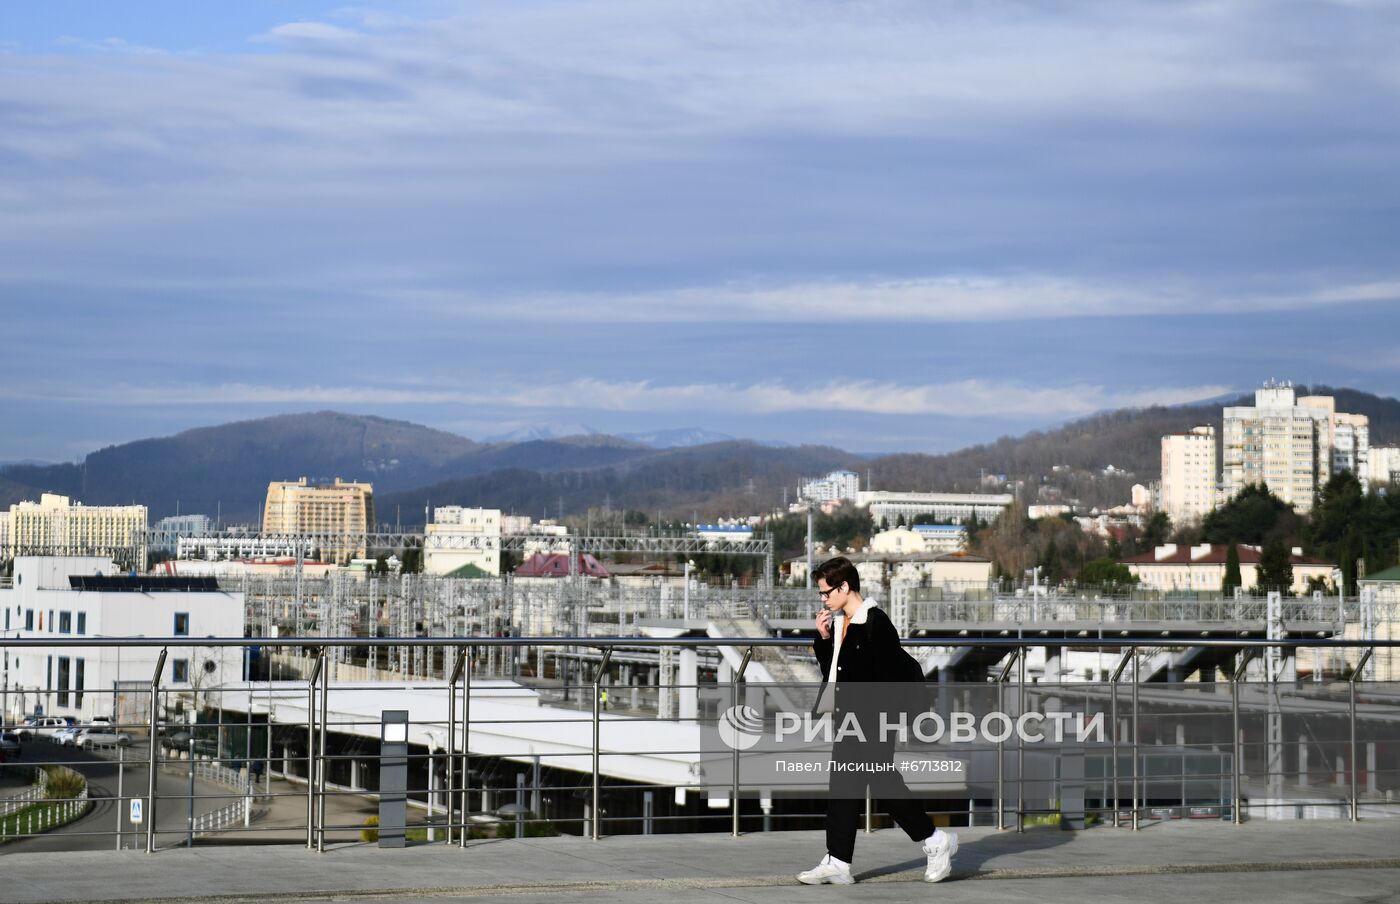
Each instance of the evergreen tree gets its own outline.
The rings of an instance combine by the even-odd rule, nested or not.
[[[1283,539],[1275,539],[1266,544],[1261,551],[1258,569],[1258,590],[1262,592],[1280,592],[1286,595],[1292,595],[1293,575],[1290,549]]]
[[[1233,596],[1234,591],[1242,585],[1242,580],[1239,555],[1237,545],[1231,542],[1227,553],[1225,574],[1222,583],[1222,592],[1228,596]]]

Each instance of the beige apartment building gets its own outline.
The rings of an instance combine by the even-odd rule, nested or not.
[[[1369,454],[1369,420],[1363,415],[1336,412],[1334,399],[1329,396],[1297,396],[1292,384],[1270,382],[1256,392],[1256,405],[1224,408],[1222,489],[1228,499],[1250,484],[1261,484],[1300,512],[1310,511],[1317,492],[1333,473],[1350,469],[1365,481]]]
[[[271,482],[268,488],[264,511],[262,529],[264,534],[361,535],[373,530],[376,525],[372,485],[368,483],[346,482],[337,477],[332,485],[311,486],[304,476],[295,482]],[[319,547],[322,560],[339,562],[366,554],[365,544],[339,540]]]
[[[1212,425],[1199,425],[1186,432],[1166,435],[1161,438],[1161,507],[1176,524],[1199,520],[1215,508],[1217,499],[1217,462],[1216,431]]]
[[[124,566],[145,569],[147,563],[146,538],[148,515],[146,505],[112,506],[86,506],[63,495],[44,493],[38,502],[26,501],[11,505],[7,517],[7,541],[5,546],[11,559],[18,555],[82,556],[104,556]]]

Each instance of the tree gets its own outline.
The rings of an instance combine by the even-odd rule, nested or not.
[[[1293,574],[1290,549],[1285,541],[1280,538],[1267,542],[1261,552],[1258,568],[1257,589],[1262,592],[1278,592],[1292,596]]]
[[[1081,587],[1097,587],[1107,589],[1135,585],[1140,580],[1130,572],[1129,568],[1110,557],[1102,557],[1086,563],[1076,576],[1075,583]]]
[[[387,575],[389,571],[387,556],[381,553],[376,559],[374,569],[374,573],[381,575]]]
[[[1225,573],[1222,583],[1222,592],[1228,596],[1232,596],[1237,588],[1242,587],[1242,580],[1239,555],[1237,545],[1231,542],[1227,552]]]
[[[1298,519],[1291,505],[1284,502],[1262,485],[1251,484],[1245,487],[1234,497],[1207,515],[1202,524],[1203,542],[1263,544],[1274,538],[1292,540],[1298,528]]]
[[[1142,541],[1145,546],[1150,549],[1165,543],[1171,533],[1171,519],[1165,512],[1159,512],[1153,514],[1144,529]]]

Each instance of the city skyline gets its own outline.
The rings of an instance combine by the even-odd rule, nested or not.
[[[526,427],[583,423],[611,434],[690,426],[766,441],[825,443],[858,452],[945,451],[1122,406],[1186,403],[1249,391],[1270,375],[1400,396],[1400,362],[1389,339],[1400,283],[1392,252],[1400,185],[1391,165],[1400,145],[1391,110],[1399,92],[1387,41],[1400,17],[1386,6],[1124,5],[1054,9],[907,4],[646,5],[618,1],[581,4],[247,4],[188,15],[175,3],[149,3],[141,17],[82,3],[12,13],[0,49],[1,292],[6,312],[0,391],[0,459],[70,460],[102,446],[260,415],[330,408],[400,418],[479,438]]]

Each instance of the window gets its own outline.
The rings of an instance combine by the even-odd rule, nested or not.
[[[173,636],[187,636],[189,633],[189,613],[183,612],[175,612],[174,618]]]
[[[77,634],[82,635],[86,635],[86,624],[87,618],[85,612],[79,612],[77,615]]]
[[[34,611],[31,609],[25,611],[25,630],[30,631],[34,631]]]
[[[5,610],[5,630],[10,630],[11,615],[10,611],[7,607]]]
[[[188,683],[188,677],[189,661],[186,659],[175,659],[172,664],[172,683]]]
[[[67,611],[61,611],[59,615],[58,632],[62,634],[72,634],[72,613]]]
[[[80,709],[83,704],[83,692],[85,684],[85,659],[79,657],[76,661],[75,679],[74,682],[75,700],[74,707]]]
[[[58,659],[58,678],[56,702],[59,707],[65,707],[69,706],[70,658],[61,655]]]

